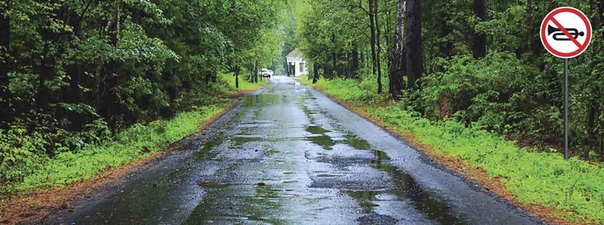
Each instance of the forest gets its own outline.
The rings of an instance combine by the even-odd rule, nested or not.
[[[39,186],[67,183],[83,179],[112,166],[119,166],[177,140],[186,134],[172,136],[164,121],[174,117],[182,123],[191,118],[195,121],[212,115],[224,108],[229,93],[237,88],[258,82],[257,68],[272,66],[281,54],[277,22],[284,14],[282,2],[267,0],[255,1],[165,0],[13,0],[0,3],[0,192]],[[105,155],[96,161],[81,159],[86,155],[93,156],[95,151]],[[90,171],[83,172],[69,166],[83,163]],[[178,134],[184,128],[176,122],[172,126]],[[124,146],[105,147],[118,142]],[[188,132],[193,133],[197,123]],[[153,142],[141,144],[150,138]]]
[[[542,45],[539,36],[539,30],[542,20],[548,12],[559,6],[572,6],[584,11],[591,21],[594,32],[594,37],[588,50],[580,56],[570,60],[570,130],[572,155],[593,160],[601,160],[604,155],[604,102],[602,70],[604,66],[602,47],[604,40],[604,1],[483,1],[458,1],[370,0],[366,1],[324,1],[299,9],[304,16],[297,28],[299,43],[308,60],[312,61],[314,74],[311,78],[371,80],[375,83],[371,94],[366,94],[365,99],[375,99],[379,94],[389,93],[392,99],[403,101],[406,108],[419,113],[429,119],[462,121],[467,126],[476,127],[501,134],[527,145],[536,145],[543,149],[554,148],[558,149],[562,146],[563,124],[563,69],[564,61],[549,54]]]

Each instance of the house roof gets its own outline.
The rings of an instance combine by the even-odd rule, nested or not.
[[[286,57],[291,58],[296,57],[300,58],[298,57],[301,57],[301,53],[297,48],[293,50],[289,53],[288,53]]]

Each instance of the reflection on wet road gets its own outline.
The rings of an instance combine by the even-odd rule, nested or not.
[[[520,211],[433,164],[418,152],[376,126],[345,109],[323,95],[288,78],[274,77],[269,85],[257,93],[244,98],[239,107],[190,140],[190,149],[177,152],[135,179],[109,198],[81,209],[69,218],[68,223],[83,224],[534,224],[538,223]]]

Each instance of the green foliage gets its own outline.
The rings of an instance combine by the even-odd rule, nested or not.
[[[25,0],[0,2],[1,15],[10,21],[7,51],[2,50],[0,58],[9,62],[0,64],[0,80],[1,100],[12,107],[8,110],[1,110],[1,125],[8,121],[10,126],[0,128],[0,192],[71,183],[88,178],[107,168],[119,166],[153,152],[195,131],[199,123],[218,112],[231,101],[226,97],[233,92],[231,70],[250,71],[250,66],[265,67],[271,65],[278,54],[279,40],[276,34],[279,9],[284,3],[272,0],[236,1],[190,0],[44,1]],[[256,88],[265,83],[249,84],[241,79],[241,91]],[[175,117],[167,122],[159,119]]]
[[[454,117],[458,120],[474,126],[502,133],[510,133],[509,127],[517,127],[522,119],[528,117],[530,109],[526,106],[531,97],[536,97],[531,90],[535,88],[529,81],[531,77],[536,77],[539,69],[524,65],[510,53],[503,53],[493,52],[481,60],[475,60],[470,56],[456,56],[448,60],[440,60],[439,66],[443,68],[445,72],[439,72],[423,77],[424,88],[420,94],[422,101],[413,102],[410,104],[419,104],[417,107],[428,106],[423,108],[427,116],[434,118]]]
[[[9,149],[8,152],[2,151],[3,162],[0,166],[3,180],[19,178],[23,182],[17,182],[4,185],[0,192],[23,190],[38,187],[49,187],[60,186],[88,179],[107,169],[121,166],[152,153],[160,151],[170,144],[175,142],[198,130],[200,124],[222,111],[226,104],[212,106],[200,107],[195,111],[182,113],[170,120],[158,120],[145,125],[137,124],[118,134],[116,141],[109,141],[87,146],[76,152],[67,151],[58,154],[52,159],[40,159],[35,151],[41,149],[39,141],[44,141],[43,137],[12,138],[8,135],[16,136],[20,134],[11,132],[7,135],[0,135],[3,149]],[[4,148],[9,144],[15,145],[19,144],[20,148]],[[13,143],[8,143],[4,140],[17,140]],[[104,124],[91,124],[91,126],[104,126]]]
[[[26,129],[20,128],[12,129],[7,132],[0,132],[0,185],[2,186],[6,185],[10,182],[21,182],[25,176],[38,170],[46,159],[42,151],[43,147],[47,144],[41,133],[35,133],[27,135]],[[1,188],[0,192],[4,192]]]

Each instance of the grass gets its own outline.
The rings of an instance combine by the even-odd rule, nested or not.
[[[230,88],[235,92],[244,91],[249,91],[257,89],[269,83],[269,79],[266,79],[258,80],[258,83],[251,83],[247,82],[244,78],[244,76],[240,76],[239,79],[239,88],[235,88],[235,79],[234,75],[230,74],[227,75],[229,76],[219,76],[223,81],[227,83]]]
[[[415,142],[430,149],[428,153],[434,155],[445,155],[460,160],[470,168],[477,168],[485,172],[489,181],[502,183],[507,198],[527,208],[533,209],[545,207],[545,212],[535,212],[539,215],[551,220],[566,223],[604,224],[604,165],[591,163],[575,158],[566,161],[561,154],[553,152],[537,152],[530,148],[520,148],[515,142],[482,130],[466,127],[462,124],[454,121],[431,121],[420,117],[418,113],[404,110],[400,103],[380,100],[386,97],[371,93],[367,90],[375,90],[364,81],[345,80],[338,79],[334,80],[320,80],[314,86],[330,95],[351,105],[394,132],[413,138]],[[306,78],[302,77],[301,81],[307,83]]]
[[[198,131],[200,124],[218,114],[228,107],[228,104],[201,107],[194,111],[180,114],[174,118],[169,120],[160,120],[152,122],[147,125],[138,124],[117,135],[117,140],[106,143],[102,145],[91,146],[78,152],[65,152],[46,162],[42,168],[31,175],[26,177],[22,183],[17,184],[14,188],[16,190],[27,190],[39,187],[59,187],[76,182],[86,180],[91,178],[100,172],[125,165],[131,162],[162,150],[170,144],[182,139],[190,134]]]

